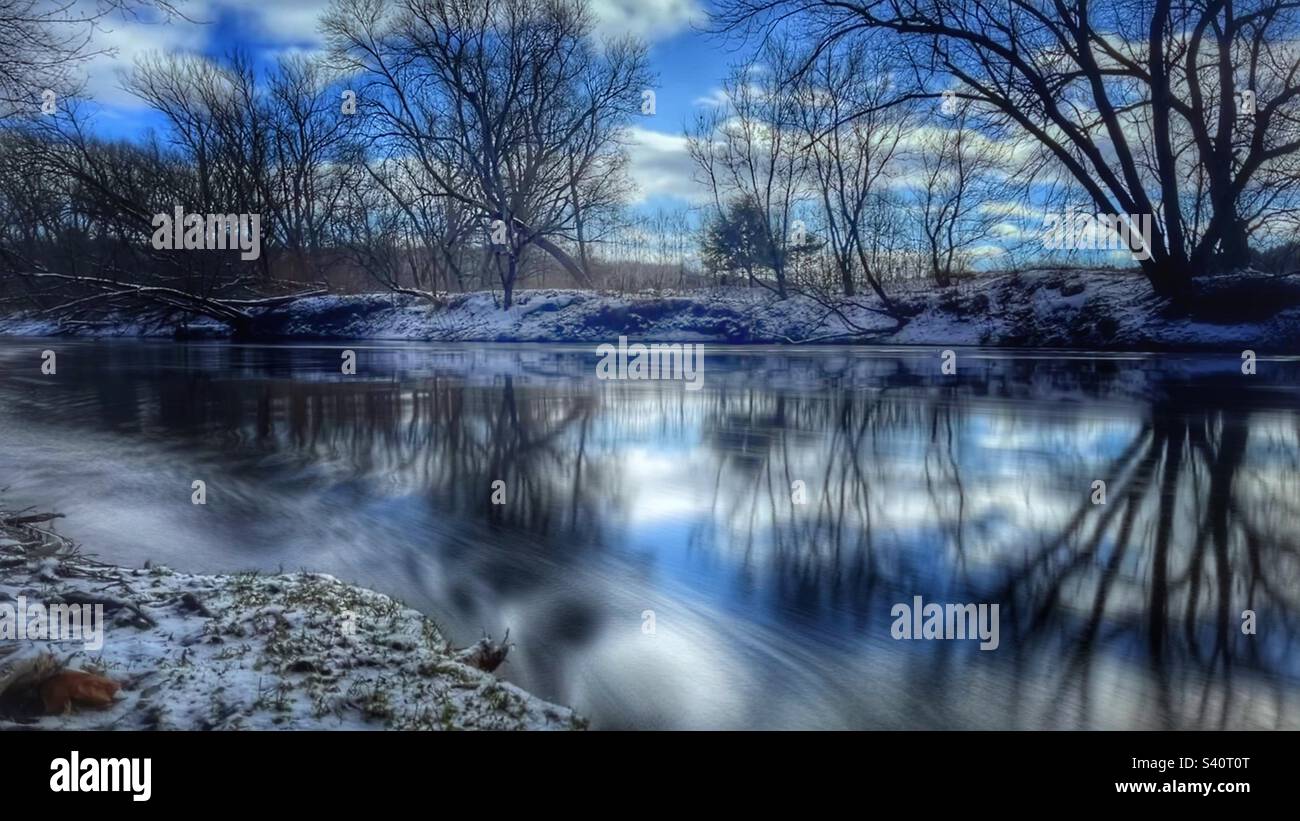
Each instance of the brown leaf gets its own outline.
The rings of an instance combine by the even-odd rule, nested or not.
[[[84,706],[99,708],[110,706],[119,687],[118,683],[108,678],[74,670],[66,670],[52,676],[41,683],[40,692],[46,712],[50,714],[60,714],[66,711],[73,703]]]

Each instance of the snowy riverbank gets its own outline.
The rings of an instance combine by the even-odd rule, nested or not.
[[[795,295],[781,301],[764,289],[733,288],[631,295],[548,289],[521,291],[509,311],[500,310],[497,294],[486,292],[452,295],[437,303],[415,297],[389,294],[309,296],[256,314],[251,335],[258,339],[364,339],[504,342],[609,342],[622,334],[639,341],[781,344],[844,343],[1069,348],[1101,350],[1240,350],[1290,352],[1300,348],[1300,280],[1241,275],[1199,279],[1191,306],[1174,307],[1155,295],[1145,279],[1130,273],[1052,269],[982,277],[953,288],[900,290],[890,295],[908,317],[902,325],[879,313],[880,303],[871,295],[848,300]],[[0,334],[47,336],[68,333],[96,336],[226,336],[229,330],[208,320],[189,321],[182,331],[175,318],[134,318],[97,325],[66,326],[48,318],[19,315],[0,320]]]
[[[43,526],[0,513],[0,729],[581,729],[586,722],[566,708],[545,702],[485,672],[501,662],[501,646],[484,641],[465,650],[453,650],[430,619],[382,594],[348,585],[330,576],[310,573],[206,576],[177,573],[162,567],[130,569],[100,564],[77,553]],[[37,637],[37,614],[53,612],[51,606],[81,605],[88,613],[95,603],[104,605],[99,641],[59,641]]]

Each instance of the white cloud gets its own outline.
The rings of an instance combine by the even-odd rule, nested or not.
[[[596,18],[596,30],[598,35],[605,38],[633,35],[650,42],[669,37],[686,29],[693,24],[702,25],[708,17],[696,0],[591,0],[591,8]]]
[[[215,23],[225,14],[240,18],[243,36],[251,41],[243,45],[265,45],[274,53],[311,52],[323,44],[317,28],[320,16],[330,4],[327,0],[188,0],[177,7],[185,18],[164,19],[158,14],[144,13],[130,18],[112,17],[95,33],[94,48],[103,52],[83,65],[84,93],[111,109],[127,110],[143,108],[143,103],[121,88],[123,77],[130,72],[139,58],[150,53],[200,53],[211,46],[216,33]]]
[[[136,18],[109,18],[94,35],[93,48],[101,52],[82,65],[84,92],[97,102],[120,109],[143,108],[143,102],[121,88],[122,78],[130,72],[139,58],[150,52],[177,52],[201,50],[206,43],[211,27],[179,19],[164,21],[160,17],[142,14]],[[185,12],[192,20],[199,20],[211,12],[205,4],[190,2],[183,6]]]
[[[695,165],[688,152],[686,138],[679,134],[670,134],[635,126],[626,133],[630,161],[629,175],[638,188],[634,199],[638,203],[655,196],[675,197],[693,203],[706,201],[708,195],[703,186],[694,181]]]
[[[980,211],[986,214],[1011,218],[1032,219],[1042,220],[1043,212],[1042,207],[1033,207],[1026,202],[1002,200],[1003,201],[989,201],[981,204]]]
[[[321,15],[329,7],[329,0],[188,0],[177,6],[186,18],[160,22],[157,15],[143,14],[138,18],[113,18],[96,34],[95,47],[110,52],[95,57],[83,66],[85,92],[99,102],[121,111],[141,108],[140,101],[121,89],[121,79],[134,65],[138,58],[149,52],[200,52],[211,45],[217,28],[212,24],[226,15],[238,18],[243,36],[275,53],[313,51],[324,45],[318,26]],[[606,38],[631,34],[649,41],[670,37],[708,18],[697,0],[591,0],[598,35]]]
[[[694,24],[703,24],[708,17],[696,0],[591,0],[591,10],[595,18],[597,33],[603,37],[614,37],[630,34],[651,41],[671,36]],[[240,11],[253,17],[257,28],[269,39],[297,42],[320,40],[316,28],[318,19],[329,4],[328,0],[215,0],[219,6]]]
[[[696,98],[693,102],[695,106],[710,108],[719,108],[726,107],[729,103],[729,99],[725,90],[719,87],[711,90],[708,94]]]
[[[966,251],[973,259],[982,260],[990,259],[1001,256],[1007,253],[1007,249],[1001,246],[989,244],[974,245]]]

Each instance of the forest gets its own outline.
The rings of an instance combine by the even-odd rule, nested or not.
[[[0,2],[0,308],[8,314],[47,318],[69,332],[145,313],[177,322],[199,317],[240,330],[260,311],[307,295],[389,293],[442,306],[454,294],[486,291],[506,311],[527,288],[568,288],[615,294],[691,293],[705,303],[724,290],[756,289],[771,305],[798,295],[839,316],[869,315],[901,328],[918,313],[916,300],[989,276],[1051,267],[1129,273],[1174,312],[1206,312],[1198,283],[1226,274],[1251,273],[1213,303],[1266,302],[1279,311],[1300,303],[1294,238],[1300,185],[1300,10],[1287,0],[1079,3],[1007,0],[1005,6],[969,0],[720,0],[696,24],[713,42],[728,44],[729,71],[683,122],[667,124],[688,160],[692,198],[648,206],[629,170],[645,147],[635,136],[661,105],[650,45],[633,35],[600,34],[587,0],[336,0],[315,20],[323,48],[269,58],[238,47],[221,54],[145,51],[122,73],[121,88],[147,109],[156,124],[130,138],[103,136],[82,76],[106,32],[123,17],[173,26],[193,13],[182,3],[102,0],[89,13],[33,0]],[[257,218],[259,254],[233,252],[235,241],[189,249],[151,244],[158,217],[182,208],[190,213]],[[1068,222],[1065,243],[1044,229]]]

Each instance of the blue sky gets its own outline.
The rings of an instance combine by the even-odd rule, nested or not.
[[[693,118],[696,108],[718,88],[730,62],[740,57],[727,43],[702,31],[708,23],[703,0],[591,0],[599,37],[632,33],[649,43],[652,69],[659,76],[655,115],[638,121],[632,133],[632,175],[639,189],[637,206],[644,208],[679,205],[698,195],[682,135],[683,123]],[[121,88],[121,77],[142,56],[152,52],[188,52],[218,56],[238,47],[265,61],[284,53],[317,51],[323,45],[315,23],[329,0],[184,0],[178,6],[191,20],[112,20],[97,41],[99,47],[113,50],[89,63],[85,89],[101,108],[95,119],[97,131],[107,137],[136,139],[162,121]]]
[[[708,203],[707,191],[695,181],[696,171],[687,151],[683,128],[704,106],[713,106],[730,65],[748,57],[739,44],[708,33],[707,0],[589,0],[599,37],[638,36],[648,44],[652,71],[658,76],[655,116],[639,118],[630,131],[630,174],[637,190],[631,206],[642,213]],[[122,78],[140,58],[152,52],[222,55],[238,48],[267,63],[285,53],[310,53],[324,48],[317,22],[330,0],[181,0],[179,7],[190,20],[125,19],[112,21],[98,36],[97,46],[113,50],[89,63],[85,88],[99,108],[94,127],[104,137],[138,139],[162,124],[160,118],[122,88]],[[1000,240],[981,244],[979,254],[992,258],[1001,255]],[[1008,242],[1021,234],[1010,216],[1003,224]]]

